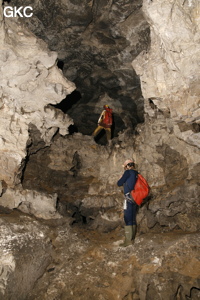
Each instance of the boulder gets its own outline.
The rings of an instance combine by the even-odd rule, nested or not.
[[[51,261],[51,248],[52,248],[48,234],[48,227],[39,223],[39,222],[26,215],[12,214],[10,212],[5,215],[1,214],[0,221],[0,263],[0,299],[23,300],[27,299],[27,294],[33,287],[38,278],[40,278]]]

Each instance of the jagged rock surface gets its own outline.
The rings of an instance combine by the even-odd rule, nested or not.
[[[4,192],[0,198],[0,202],[2,206],[10,209],[18,209],[25,213],[32,215],[34,215],[38,218],[48,219],[59,218],[60,218],[60,216],[57,211],[57,194],[51,194],[43,193],[32,190],[27,190],[20,188],[22,189],[7,189],[5,194]]]
[[[200,244],[198,233],[183,234],[179,231],[168,233],[151,233],[143,235],[137,235],[134,245],[125,249],[119,247],[123,234],[120,228],[105,234],[81,228],[69,226],[69,219],[56,220],[51,222],[47,221],[37,221],[31,217],[17,212],[13,213],[1,208],[1,245],[0,249],[2,253],[0,261],[0,287],[1,299],[6,300],[10,299],[17,300],[52,300],[56,298],[64,300],[79,299],[95,299],[113,300],[117,298],[125,300],[130,299],[139,300],[148,299],[170,299],[187,298],[193,300],[199,299],[199,290],[198,292],[200,273],[198,251]]]
[[[0,33],[1,37],[0,48],[0,66],[1,70],[0,105],[1,133],[0,139],[1,151],[0,159],[1,163],[0,178],[9,186],[14,186],[20,183],[21,169],[27,153],[27,144],[32,143],[29,139],[29,128],[31,124],[35,125],[40,133],[41,137],[46,144],[49,144],[51,138],[60,127],[60,134],[66,134],[68,126],[72,123],[71,119],[60,111],[56,114],[54,108],[45,107],[49,104],[55,104],[61,101],[65,96],[73,91],[75,87],[74,84],[66,80],[56,66],[56,53],[48,50],[46,45],[43,41],[39,40],[16,19],[10,19],[8,18],[1,21]],[[1,17],[2,15],[2,6],[1,9]]]
[[[120,216],[123,196],[115,184],[123,172],[122,164],[125,159],[133,156],[141,173],[147,178],[151,188],[150,200],[140,210],[138,215],[139,231],[145,232],[151,229],[166,231],[177,228],[191,232],[199,230],[199,220],[198,216],[199,202],[199,177],[198,170],[199,150],[195,147],[190,145],[186,147],[183,141],[176,138],[172,133],[169,138],[168,132],[169,126],[166,120],[161,114],[159,119],[146,121],[146,125],[141,126],[141,132],[132,144],[129,139],[114,141],[112,145],[104,147],[96,144],[90,137],[86,137],[78,133],[69,137],[56,139],[49,149],[31,157],[26,169],[23,184],[24,188],[33,188],[39,191],[57,193],[61,203],[70,210],[71,216],[75,216],[75,221],[81,222],[85,220],[90,226],[98,228],[104,231],[108,228],[114,228],[121,223]],[[102,157],[101,161],[96,157]]]
[[[91,137],[77,133],[72,136],[60,137],[58,134],[54,139],[54,141],[50,147],[31,156],[24,173],[23,187],[37,190],[41,192],[56,193],[58,196],[61,211],[68,209],[75,222],[85,222],[94,228],[98,228],[104,231],[108,231],[108,228],[113,229],[121,223],[121,218],[120,220],[122,196],[120,189],[116,189],[116,183],[123,171],[122,167],[122,163],[126,158],[128,151],[130,157],[132,154],[132,149],[130,146],[123,149],[126,143],[121,141],[121,147],[117,143],[113,151],[111,147],[101,146],[95,143]],[[104,159],[96,159],[101,157]]]
[[[172,228],[178,227],[185,231],[199,231],[199,223],[198,218],[200,189],[199,184],[199,170],[200,164],[199,147],[200,136],[199,129],[199,83],[199,59],[200,45],[195,42],[199,37],[200,22],[196,17],[200,7],[199,1],[177,1],[173,5],[170,1],[144,1],[143,8],[146,17],[152,28],[151,33],[151,48],[147,54],[140,54],[132,64],[140,75],[143,94],[145,98],[145,123],[137,128],[142,133],[137,137],[135,158],[139,165],[142,172],[148,174],[150,181],[155,188],[154,193],[154,201],[150,202],[148,206],[146,225],[152,228],[158,224],[164,227],[168,226]]]
[[[1,207],[0,208],[1,215],[0,220],[1,229],[0,232],[0,241],[1,239],[0,248],[0,298],[6,300],[27,299],[26,297],[28,293],[33,287],[38,278],[42,275],[51,261],[51,251],[52,247],[48,233],[49,229],[47,226],[43,225],[29,216],[21,215],[18,213],[12,214]]]
[[[113,133],[115,137],[121,129],[127,127],[127,120],[129,120],[129,126],[135,127],[137,123],[143,121],[143,104],[139,81],[137,76],[131,65],[132,60],[143,50],[147,49],[149,42],[149,26],[143,16],[141,11],[142,1],[120,1],[122,0],[112,1],[108,0],[100,2],[96,0],[91,1],[85,0],[80,3],[80,1],[73,1],[49,0],[48,2],[42,1],[32,3],[34,14],[32,18],[23,19],[33,32],[48,43],[50,49],[58,52],[59,65],[63,70],[65,76],[76,84],[76,87],[80,94],[80,99],[74,98],[70,109],[65,101],[61,106],[73,119],[78,131],[84,134],[91,134],[95,127],[102,108],[101,96],[105,95],[106,104],[113,105],[115,117],[115,128]],[[17,5],[30,5],[28,0],[16,0],[12,2]]]
[[[174,4],[170,1],[159,1],[161,0],[151,1],[145,0],[143,3],[143,10],[148,21],[151,26],[151,49],[146,53],[141,53],[133,63],[133,67],[140,76],[143,96],[151,101],[158,110],[170,116],[174,129],[174,133],[179,139],[183,139],[186,143],[200,147],[199,141],[200,141],[199,125],[200,119],[199,96],[200,92],[199,88],[200,74],[199,64],[200,50],[199,40],[200,22],[198,17],[199,13],[200,5],[199,1],[176,1]],[[151,116],[153,110],[145,111]]]
[[[133,286],[137,286],[140,300],[147,299],[199,299],[199,287],[200,281],[199,272],[198,245],[200,241],[199,233],[185,234],[175,232],[168,234],[143,235],[139,237],[134,247],[134,253],[132,257],[132,262],[134,267],[133,276]]]
[[[198,92],[196,81],[191,79],[198,71],[194,74],[192,68],[186,71],[181,56],[172,51],[171,43],[168,39],[163,49],[161,41],[169,38],[171,32],[163,29],[166,13],[170,10],[169,19],[175,28],[176,18],[182,25],[187,19],[187,13],[191,11],[190,35],[194,52],[198,52],[198,44],[194,47],[194,41],[198,40],[197,32],[199,19],[195,15],[199,6],[199,1],[175,1],[153,1],[144,1],[144,12],[152,26],[152,41],[151,48],[147,55],[142,54],[133,64],[141,78],[143,91],[145,98],[145,123],[133,131],[133,127],[120,133],[108,146],[97,145],[90,137],[77,133],[71,136],[64,136],[71,121],[68,116],[59,113],[48,103],[57,104],[66,94],[57,83],[57,79],[66,87],[55,66],[55,57],[46,55],[46,50],[33,46],[39,42],[16,20],[6,22],[4,31],[4,22],[1,23],[1,43],[4,53],[12,54],[1,59],[2,71],[5,63],[16,62],[19,86],[11,71],[2,76],[2,120],[6,120],[2,128],[5,136],[8,131],[9,143],[2,138],[4,145],[2,155],[4,159],[0,189],[0,194],[5,206],[21,208],[25,212],[44,217],[47,213],[38,211],[38,205],[44,192],[50,194],[57,193],[59,200],[59,210],[61,214],[71,216],[70,221],[80,233],[79,224],[86,229],[103,231],[101,240],[98,236],[93,245],[89,238],[81,240],[86,231],[75,238],[73,229],[68,226],[60,226],[51,240],[56,250],[51,266],[33,291],[29,293],[28,298],[36,300],[51,299],[93,299],[97,296],[101,299],[146,299],[151,300],[173,298],[178,300],[186,298],[194,300],[199,299],[199,264],[198,259],[199,237],[199,220],[198,216],[199,204],[199,119],[197,98]],[[151,187],[150,200],[138,211],[138,232],[135,244],[124,250],[118,248],[122,234],[118,232],[122,223],[121,214],[123,196],[116,187],[116,182],[122,172],[121,164],[129,157],[133,157],[139,170],[148,180]],[[37,87],[41,84],[44,89],[40,95],[42,103],[38,103],[36,117],[32,112],[35,108],[35,103],[19,98],[18,87],[22,87],[20,95],[30,95],[31,89],[23,94],[24,82],[21,61],[27,65],[27,60],[31,62],[34,70],[32,76]],[[125,105],[130,104],[128,108],[136,108],[131,95],[134,89],[130,88],[128,94],[121,90],[123,96],[118,103],[115,98],[119,91],[111,91],[109,100],[121,113],[126,112]],[[116,10],[118,1],[112,7],[112,14],[103,14],[103,19],[109,15],[112,26],[116,16],[122,16],[121,30],[127,19],[126,34],[132,36],[136,31],[129,30],[134,18],[126,18],[126,13]],[[101,49],[100,54],[113,49],[113,44],[100,31],[95,37],[90,42],[98,46],[89,50]],[[37,191],[17,193],[17,199],[6,200],[10,190],[7,186],[14,186],[22,182],[25,188]],[[111,88],[115,88],[110,77],[97,68],[94,78],[102,81],[104,87],[101,91],[110,91],[107,82]],[[25,57],[32,49],[23,48],[27,39],[44,60],[39,66],[35,64],[35,57]],[[56,198],[47,195],[43,198],[51,203],[49,214],[55,216]],[[87,106],[97,113],[106,99],[100,97],[98,102]],[[43,267],[21,293],[26,298],[25,294],[44,269]],[[4,285],[2,292],[15,293],[12,278],[9,285]],[[80,79],[84,83],[85,93],[93,83],[81,74]],[[128,63],[125,55],[116,60],[117,64],[122,61],[130,67],[133,56],[128,57]],[[175,73],[171,59],[176,62],[176,54],[179,58],[180,72]],[[106,10],[111,2],[109,1],[96,7],[97,11]],[[86,33],[89,38],[96,27],[90,24]],[[79,114],[88,110],[77,104],[76,109]],[[188,92],[188,99],[184,98],[182,92],[183,85]],[[191,96],[190,82],[194,83],[195,95]],[[169,98],[165,97],[165,92],[169,87],[172,91]],[[45,81],[47,71],[49,75],[53,86]],[[132,87],[132,71],[126,86]],[[49,29],[49,38],[52,42],[55,33]],[[42,69],[42,80],[37,81],[38,71]],[[188,52],[184,47],[184,53],[188,67]],[[130,124],[130,118],[124,114],[123,120]],[[13,164],[13,156],[18,153],[17,163]],[[140,106],[142,101],[140,92],[137,96]],[[28,236],[29,227],[24,225],[23,228]],[[166,71],[163,78],[160,74],[162,67]],[[32,86],[28,73],[27,87]],[[56,133],[59,126],[64,137]],[[83,55],[82,60],[88,63],[87,55]],[[45,97],[46,87],[51,101]],[[16,40],[16,50],[10,46]],[[61,123],[53,120],[57,116],[61,119]],[[185,99],[191,101],[186,103],[187,111],[184,109]],[[111,240],[116,238],[116,243],[110,246]],[[24,270],[12,276],[25,274]],[[120,38],[116,44],[121,49]],[[70,92],[75,88],[70,82]],[[195,66],[199,63],[194,55]],[[156,81],[153,88],[151,77]],[[177,35],[173,45],[177,46]],[[20,202],[23,193],[25,201]],[[144,56],[148,59],[144,65]],[[49,89],[55,93],[49,95]],[[69,4],[68,8],[77,7]],[[72,59],[73,68],[76,61]],[[69,27],[66,32],[73,31]],[[180,45],[185,42],[181,38]],[[162,78],[161,86],[158,78]],[[173,80],[177,79],[177,87]],[[153,25],[156,21],[156,31]],[[18,253],[21,260],[22,253]],[[179,78],[183,71],[184,76]],[[135,56],[141,51],[142,46]],[[78,29],[75,23],[74,29]],[[147,28],[146,22],[142,20]]]

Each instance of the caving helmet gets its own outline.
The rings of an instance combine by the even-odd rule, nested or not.
[[[129,159],[125,161],[123,165],[123,167],[126,167],[127,165],[132,166],[134,167],[135,165],[133,161],[134,160]]]

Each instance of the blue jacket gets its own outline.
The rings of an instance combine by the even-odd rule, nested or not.
[[[126,170],[122,176],[117,183],[118,186],[123,186],[124,184],[124,194],[129,193],[132,189],[133,191],[137,178],[137,176],[138,172],[134,170]]]

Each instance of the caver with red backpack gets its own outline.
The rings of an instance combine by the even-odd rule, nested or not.
[[[98,125],[99,125],[105,128],[111,128],[113,122],[112,115],[112,110],[108,105],[104,105],[104,109],[100,116],[98,121]]]
[[[120,245],[125,247],[132,244],[132,242],[135,238],[136,232],[136,220],[137,206],[141,204],[143,200],[148,194],[150,189],[148,184],[144,177],[135,170],[135,165],[132,160],[128,159],[123,164],[124,169],[124,173],[118,181],[117,184],[119,186],[123,186],[124,190],[124,210],[125,232],[125,242]]]
[[[111,138],[111,129],[113,122],[112,110],[108,105],[104,105],[103,107],[104,109],[101,114],[98,121],[98,125],[94,132],[93,132],[92,136],[96,137],[100,132],[100,131],[104,129],[106,132],[107,141],[109,141]]]

